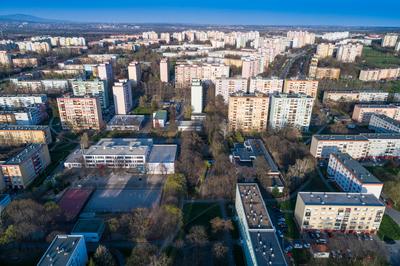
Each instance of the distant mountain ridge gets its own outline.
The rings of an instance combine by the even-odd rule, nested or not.
[[[60,22],[66,22],[66,21],[51,19],[43,18],[35,16],[23,14],[10,14],[8,15],[0,15],[0,21],[18,22],[22,22],[41,23]]]

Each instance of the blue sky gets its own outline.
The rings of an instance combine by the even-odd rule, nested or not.
[[[328,1],[320,0],[254,0],[250,1],[226,0],[199,0],[195,1],[183,0],[171,0],[167,1],[155,0],[106,0],[23,0],[15,1],[9,0],[0,0],[0,14],[7,14],[20,13],[34,15],[49,18],[86,22],[149,22],[223,24],[254,24],[277,25],[337,25],[360,26],[400,26],[400,0],[332,0]]]

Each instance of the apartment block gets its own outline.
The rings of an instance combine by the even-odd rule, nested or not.
[[[12,61],[11,60],[11,55],[6,51],[0,51],[0,65],[6,65],[4,66],[10,65]]]
[[[47,144],[30,144],[19,153],[5,162],[0,165],[6,187],[16,189],[24,189],[32,183],[35,178],[41,174],[50,163],[51,161],[48,149]]]
[[[229,97],[230,94],[235,93],[239,91],[243,91],[246,92],[248,87],[248,79],[243,78],[239,77],[231,77],[233,78],[225,77],[220,77],[222,78],[217,78],[215,82],[215,95],[221,95],[224,99],[225,102],[228,103]]]
[[[246,265],[269,265],[284,266],[288,265],[276,235],[276,230],[272,223],[272,222],[258,186],[256,183],[237,183],[236,188],[235,207],[238,218],[239,229],[243,245],[243,248],[246,261]]]
[[[225,77],[229,77],[229,66],[222,64],[195,63],[191,62],[187,62],[185,63],[177,63],[175,67],[175,87],[180,88],[188,87],[191,85],[192,79],[200,79],[205,81],[208,80],[215,82],[217,78]]]
[[[119,82],[115,82],[114,86],[113,87],[113,95],[115,110],[115,114],[120,115],[125,115],[129,113],[133,106],[133,101],[132,90],[130,81],[126,80],[120,80]]]
[[[377,69],[371,69],[361,70],[360,72],[359,79],[363,81],[370,81],[389,80],[396,79],[400,77],[400,66],[399,68],[395,68]]]
[[[57,102],[59,113],[60,118],[63,129],[67,129],[79,131],[92,129],[93,130],[101,130],[104,126],[104,122],[102,116],[100,103],[98,98],[94,98],[85,96],[87,97],[67,97],[57,98]]]
[[[314,157],[319,158],[329,158],[331,153],[336,153],[340,152],[349,154],[352,158],[356,159],[363,158],[367,157],[369,145],[369,141],[366,137],[359,135],[313,135],[310,148],[310,152]]]
[[[396,158],[400,157],[400,134],[390,133],[362,133],[358,135],[313,135],[310,148],[310,153],[317,158],[329,158],[330,154],[340,152],[349,154],[353,159],[372,158]]]
[[[400,106],[399,106],[392,104],[355,104],[353,112],[352,119],[360,123],[368,124],[370,119],[373,114],[382,114],[387,116],[395,120],[396,120],[400,121]]]
[[[315,99],[317,95],[318,85],[318,81],[314,80],[285,80],[283,90],[284,93],[307,94],[306,95],[310,96]]]
[[[240,130],[247,132],[254,131],[265,131],[267,127],[268,112],[269,106],[269,99],[268,95],[258,92],[249,94],[242,92],[238,92],[230,95],[228,111],[229,129],[233,131]]]
[[[38,62],[37,58],[31,57],[24,57],[22,58],[14,58],[12,59],[12,63],[14,67],[22,67],[20,68],[29,67],[36,67],[38,66]]]
[[[87,249],[86,248],[85,239],[83,235],[57,235],[53,240],[48,248],[36,266],[66,265],[64,266],[85,266],[88,261]]]
[[[361,56],[362,55],[363,45],[358,43],[352,44],[354,43],[350,43],[348,44],[344,44],[339,46],[338,49],[336,56],[337,60],[346,63],[350,63],[355,62],[356,58]]]
[[[250,81],[249,92],[252,93],[256,91],[267,94],[281,93],[283,89],[283,83],[284,83],[283,79],[274,78],[270,78],[254,77],[256,78],[251,78]]]
[[[271,96],[269,120],[269,127],[273,129],[280,129],[286,126],[290,126],[295,127],[303,131],[308,131],[311,119],[311,116],[314,100],[312,97],[304,94],[276,94]]]
[[[206,102],[205,91],[202,84],[201,80],[196,79],[192,79],[191,90],[191,104],[192,112],[195,113],[202,113]]]
[[[244,57],[240,60],[242,60],[242,75],[240,75],[244,78],[247,78],[254,77],[263,72],[264,72],[264,66],[263,59],[259,57],[251,56],[247,57]]]
[[[310,79],[315,79],[316,77],[317,70],[318,68],[318,64],[319,60],[317,56],[314,55],[311,59],[311,60],[309,65],[308,76]]]
[[[349,233],[357,232],[372,233],[377,233],[385,211],[385,204],[371,194],[348,193],[338,192],[299,192],[297,196],[295,211],[295,219],[301,231],[315,230],[326,231],[337,231]]]
[[[160,78],[161,82],[169,82],[169,72],[168,59],[164,58],[160,60]]]
[[[378,133],[400,133],[400,121],[396,120],[393,119],[385,115],[376,114],[372,114],[372,115],[369,121],[369,129],[373,130]]]
[[[24,94],[20,94],[18,95],[0,95],[0,107],[7,108],[14,108],[25,107],[30,106],[34,104],[43,104],[43,105],[47,103],[47,96],[43,94],[32,95]]]
[[[310,44],[314,44],[315,42],[315,35],[316,34],[305,31],[288,31],[287,33],[287,37],[291,42],[292,49],[293,48],[300,48]]]
[[[378,199],[379,199],[383,187],[383,183],[379,180],[366,169],[357,161],[352,158],[348,154],[344,153],[332,153],[329,158],[329,162],[328,164],[327,171],[329,178],[333,179],[338,186],[345,192],[372,194]]]
[[[7,109],[3,111],[0,111],[0,124],[6,124],[27,125],[37,125],[42,122],[46,117],[47,119],[47,114],[45,108],[41,105],[32,105],[27,107],[21,108],[15,108]]]
[[[377,90],[338,90],[340,91],[334,90],[329,90],[325,91],[324,90],[323,98],[323,102],[332,101],[358,102],[385,102],[388,100],[389,94],[388,92],[384,92]]]
[[[400,158],[400,133],[363,133],[359,135],[361,135],[368,139],[369,144],[368,147],[368,152],[367,156],[370,158],[379,158],[388,159],[392,158],[396,159]]]
[[[319,58],[323,58],[332,57],[335,49],[335,45],[331,43],[322,43],[317,45],[316,56]]]
[[[169,144],[154,144],[152,139],[115,138],[112,139],[106,138],[101,140],[96,144],[91,146],[87,149],[77,151],[69,156],[64,164],[68,168],[80,168],[84,165],[89,168],[97,168],[101,167],[110,168],[127,168],[135,170],[139,173],[158,174],[173,174],[175,171],[175,162],[177,150],[177,145]]]
[[[0,145],[8,146],[12,146],[31,143],[48,144],[52,142],[50,130],[48,126],[30,125],[0,125]]]
[[[315,79],[319,80],[324,79],[329,79],[336,80],[340,78],[340,72],[341,72],[340,68],[324,67],[317,67],[315,71]]]
[[[131,84],[135,86],[141,79],[141,67],[139,62],[135,61],[132,61],[128,66],[128,77],[131,82]]]
[[[86,96],[95,97],[99,98],[100,106],[101,104],[102,109],[107,109],[109,105],[110,101],[108,87],[107,89],[107,84],[105,80],[93,79],[95,80],[75,80],[71,81],[72,88],[74,96],[81,96],[79,97]]]
[[[390,33],[385,35],[382,41],[382,47],[395,47],[396,43],[398,39],[398,35],[396,34]]]

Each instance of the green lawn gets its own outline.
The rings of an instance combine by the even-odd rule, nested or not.
[[[386,53],[379,51],[372,49],[374,48],[368,47],[364,47],[363,50],[362,56],[362,60],[365,60],[365,64],[369,67],[383,68],[388,67],[398,67],[399,64],[400,66],[400,57],[394,55],[390,53]]]
[[[389,216],[385,214],[383,217],[378,233],[378,235],[382,240],[384,237],[389,238],[395,240],[400,240],[400,226]]]
[[[152,114],[153,110],[149,107],[139,107],[135,108],[132,112],[132,114],[144,114],[144,115],[148,114]]]

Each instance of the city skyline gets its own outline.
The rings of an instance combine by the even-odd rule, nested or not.
[[[358,0],[349,2],[342,0],[335,1],[334,5],[314,0],[308,0],[300,2],[292,1],[281,2],[275,1],[266,2],[255,0],[251,5],[237,0],[212,2],[211,1],[193,2],[188,3],[181,0],[165,1],[156,1],[134,4],[126,0],[118,0],[111,3],[103,0],[97,1],[96,5],[80,2],[76,0],[55,2],[46,0],[39,3],[23,0],[22,4],[10,2],[2,3],[2,9],[0,15],[17,14],[26,14],[51,19],[64,20],[74,22],[146,23],[182,23],[205,24],[236,25],[310,25],[361,26],[400,26],[400,17],[396,12],[400,7],[400,3],[392,0],[385,0],[378,6],[371,1],[364,1]]]

